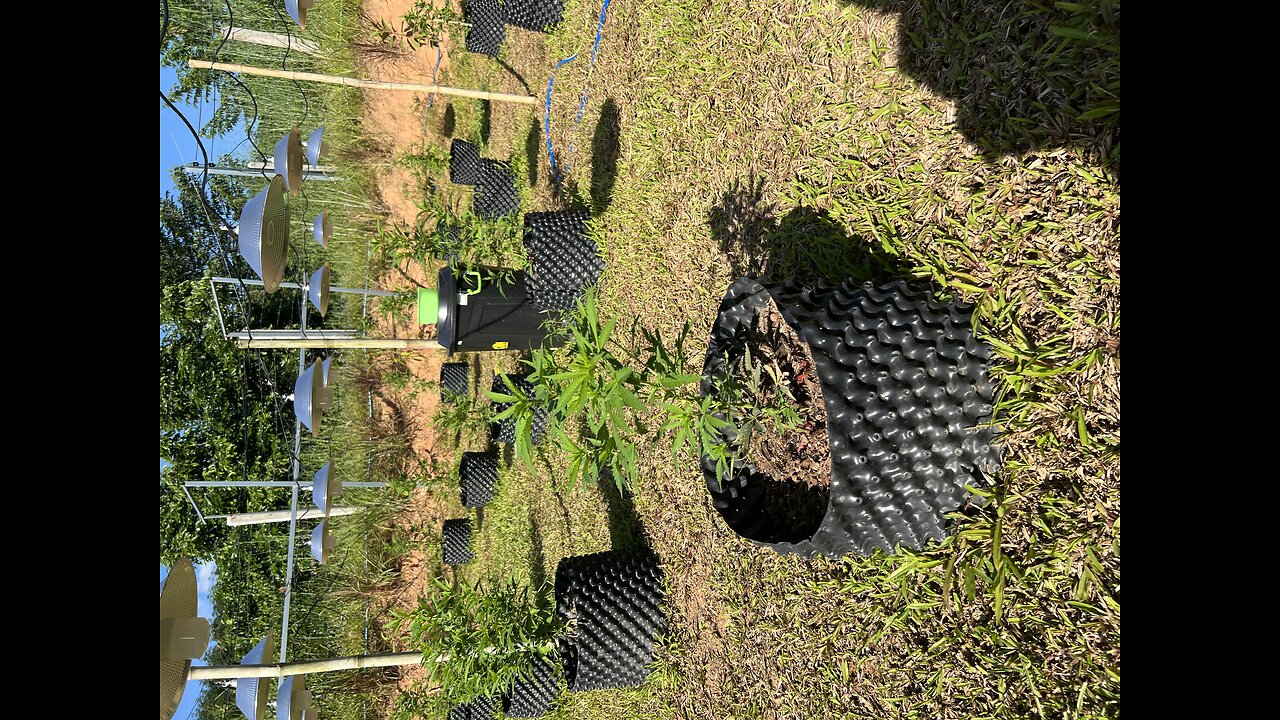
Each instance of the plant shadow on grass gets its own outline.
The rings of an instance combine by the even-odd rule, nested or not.
[[[543,538],[537,517],[532,507],[527,509],[530,528],[531,566],[530,570],[531,584],[535,601],[544,609],[550,609],[550,605],[554,603],[549,593],[540,591],[549,586],[546,568],[546,558]]]
[[[1118,0],[1086,0],[1077,4],[1062,3],[1042,5],[1022,0],[843,0],[847,3],[899,14],[897,66],[936,92],[956,100],[956,127],[992,161],[1002,155],[1063,146],[1077,146],[1107,162],[1118,176],[1120,156],[1120,24]]]
[[[591,198],[595,214],[602,214],[610,204],[613,188],[616,182],[620,146],[621,114],[617,103],[611,98],[607,98],[603,104],[593,137],[592,151]]]
[[[763,198],[763,181],[753,177],[735,182],[708,213],[708,221],[712,234],[728,261],[736,277],[749,276],[783,279],[790,277],[805,282],[821,278],[836,282],[851,278],[882,283],[910,279],[909,266],[866,239],[852,237],[824,211],[800,207],[794,208],[781,219],[775,217],[776,210]]]
[[[550,172],[549,179],[553,197],[567,208],[585,210],[595,215],[603,213],[609,206],[617,177],[617,167],[620,154],[621,110],[615,100],[608,97],[602,105],[593,136],[591,152],[591,172],[590,187],[584,191],[577,176],[569,177]],[[556,154],[560,172],[563,173],[568,155],[567,150]]]
[[[619,489],[611,477],[603,476],[597,481],[597,486],[606,505],[611,544],[611,549],[617,550],[649,546],[649,542],[629,491]]]
[[[492,113],[490,100],[480,100],[480,106],[481,110],[480,114],[479,129],[481,144],[487,145],[490,137],[491,125],[491,117]]]
[[[441,132],[444,137],[452,138],[456,127],[456,115],[452,102],[446,106],[443,113],[442,126]]]

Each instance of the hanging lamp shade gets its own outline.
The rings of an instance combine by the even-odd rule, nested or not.
[[[307,12],[314,4],[314,0],[283,0],[286,10],[290,16],[301,29],[306,30],[306,16]]]
[[[297,675],[283,678],[280,683],[277,696],[277,716],[279,720],[310,720],[317,716],[312,708],[312,697],[310,692],[305,686],[305,676]]]
[[[293,128],[274,147],[274,159],[275,171],[285,177],[286,186],[290,194],[299,195],[304,176],[303,171],[303,154],[299,129]]]
[[[313,436],[317,436],[323,414],[331,405],[333,397],[332,391],[328,386],[327,380],[330,370],[331,357],[322,362],[318,360],[299,375],[295,383],[294,394],[294,408],[296,417],[312,432]]]
[[[323,137],[325,128],[321,126],[309,134],[305,145],[306,149],[305,151],[307,163],[312,166],[318,165],[320,157],[328,154],[328,144],[323,141]]]
[[[321,211],[313,221],[313,237],[317,244],[326,249],[329,239],[332,235],[332,222],[326,209]]]
[[[267,678],[238,678],[236,682],[236,706],[251,720],[265,720],[269,698]],[[265,665],[266,659],[274,655],[273,632],[269,630],[264,638],[242,658],[240,665]]]
[[[335,546],[336,541],[329,529],[329,518],[325,517],[314,530],[312,534],[310,546],[312,556],[316,559],[319,564],[324,564],[327,560],[328,553]]]
[[[333,357],[329,357],[322,360],[321,363],[322,373],[325,386],[327,388],[331,385],[334,379],[334,371],[332,367]]]
[[[286,183],[283,177],[277,174],[266,187],[245,203],[237,230],[239,252],[253,270],[262,280],[267,293],[274,292],[278,287],[285,271],[289,218],[285,198]]]
[[[160,589],[160,720],[171,720],[183,696],[192,659],[202,656],[209,642],[210,628],[207,620],[197,616],[197,585],[194,567],[190,560],[183,558],[173,564]]]
[[[325,263],[311,275],[308,284],[308,296],[313,304],[322,316],[326,316],[329,305],[330,273],[329,263]]]
[[[312,490],[312,498],[314,503],[324,515],[328,516],[330,512],[332,503],[342,492],[342,482],[333,474],[333,464],[332,460],[322,467],[314,476]]]

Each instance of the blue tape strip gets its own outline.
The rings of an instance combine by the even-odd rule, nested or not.
[[[546,140],[552,177],[558,181],[560,178],[556,171],[556,165],[554,152],[552,146],[550,127],[551,121],[551,105],[552,89],[555,75],[559,68],[567,63],[577,59],[577,54],[565,59],[559,61],[554,68],[549,79],[547,88],[545,114],[544,119],[544,133],[546,136]]]
[[[570,137],[569,154],[573,152],[574,148],[573,139],[585,108],[590,84],[591,75],[601,39],[607,11],[611,0],[604,0],[598,22],[597,31],[590,60],[587,84],[583,93]],[[552,146],[550,127],[551,94],[555,73],[561,66],[577,58],[576,54],[557,63],[548,82],[545,115],[544,133],[546,137],[547,146],[552,176],[557,181],[561,179],[562,174],[557,172],[554,152]],[[562,170],[567,168],[567,164],[562,162]]]
[[[570,138],[570,146],[569,153],[573,153],[573,139],[576,134],[576,129],[581,119],[587,99],[590,83],[590,79],[602,34],[603,27],[605,23],[607,10],[611,0],[604,0],[599,18],[596,37],[594,42],[592,55],[589,66],[588,82],[584,89],[572,132]]]
[[[438,44],[437,47],[437,59],[432,77],[432,85],[437,84],[437,75],[442,57],[442,50]],[[429,94],[428,101],[426,108],[428,111],[431,108],[434,100],[435,92]]]

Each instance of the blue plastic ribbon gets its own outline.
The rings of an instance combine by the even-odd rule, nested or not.
[[[576,130],[582,116],[587,99],[594,63],[598,50],[606,17],[607,10],[611,0],[604,0],[599,18],[597,32],[589,67],[588,80],[583,93],[578,111],[570,138],[570,148],[569,153],[572,154],[573,150],[573,139],[576,134]]]
[[[574,147],[573,139],[585,108],[595,60],[597,55],[607,11],[611,0],[604,0],[598,22],[597,30],[589,65],[587,85],[584,89],[570,137],[569,155],[573,153]],[[555,72],[563,65],[577,58],[576,54],[557,63],[548,82],[545,115],[544,134],[545,132],[552,177],[557,181],[562,179],[562,175],[557,173],[554,152],[553,153],[550,128],[551,124],[550,118],[552,86],[554,81]],[[568,166],[562,162],[562,169]]]
[[[432,77],[432,85],[436,85],[437,82],[438,72],[442,57],[442,50],[437,43],[437,59]],[[426,110],[430,110],[431,109],[434,99],[435,92],[429,94]]]
[[[569,62],[577,59],[577,54],[573,54],[575,55],[559,61],[554,68],[548,81],[544,122],[544,133],[546,136],[546,140],[552,177],[557,180],[561,179],[556,170],[555,156],[552,146],[550,127],[551,121],[551,105],[552,89],[555,75],[559,68]]]

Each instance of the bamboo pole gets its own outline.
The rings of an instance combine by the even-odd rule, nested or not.
[[[409,652],[336,658],[324,660],[256,665],[213,666],[198,666],[190,668],[188,680],[203,680],[278,677],[344,670],[422,664],[423,654]]]
[[[345,670],[422,664],[424,657],[422,653],[405,652],[336,658],[323,660],[255,665],[211,666],[194,666],[189,669],[188,680],[213,680],[247,678],[279,677]],[[530,644],[520,644],[515,647],[517,651],[541,648],[547,652],[555,648],[554,642],[541,646]],[[446,652],[435,657],[435,664],[448,662],[452,656]],[[499,650],[491,645],[477,651],[490,654],[497,654]]]
[[[302,80],[370,89],[396,90],[459,96],[501,102],[507,102],[530,105],[536,105],[539,99],[534,96],[518,95],[447,87],[436,84],[377,81],[314,73],[280,70],[228,63],[215,63],[208,61],[191,59],[187,62],[191,68],[214,70],[296,80]]]

